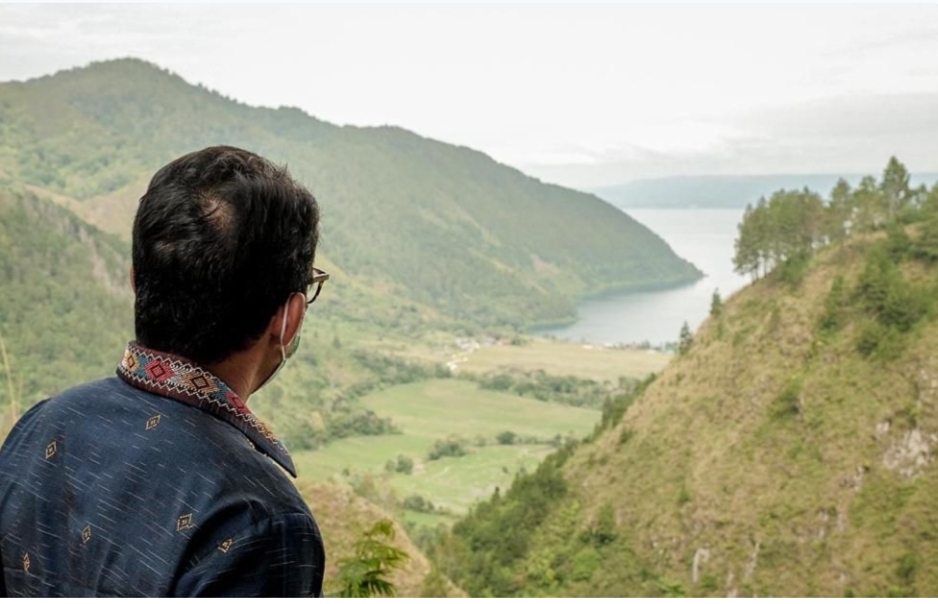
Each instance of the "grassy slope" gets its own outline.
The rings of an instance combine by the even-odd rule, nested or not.
[[[699,278],[699,272],[674,254],[660,238],[597,197],[539,182],[472,150],[428,140],[398,128],[335,127],[293,109],[262,109],[241,105],[140,61],[124,60],[96,64],[23,83],[0,83],[0,163],[9,178],[47,192],[88,220],[125,237],[147,177],[173,156],[209,145],[224,143],[247,147],[290,165],[294,173],[310,185],[323,204],[323,251],[353,280],[367,284],[383,295],[393,294],[457,319],[492,325],[516,325],[572,318],[575,296],[607,290],[673,284]]]
[[[455,434],[472,442],[479,436],[491,442],[501,431],[512,430],[521,435],[549,439],[557,434],[582,436],[591,430],[599,415],[596,411],[566,406],[479,389],[474,383],[456,380],[433,380],[425,382],[397,386],[366,396],[361,403],[382,416],[391,416],[404,433],[374,437],[356,437],[334,442],[319,450],[299,453],[294,457],[303,478],[318,480],[341,477],[342,470],[347,468],[356,475],[371,472],[380,476],[386,462],[402,454],[412,458],[416,464],[413,475],[394,474],[387,483],[402,497],[418,494],[453,512],[462,513],[478,499],[491,493],[495,487],[506,488],[517,470],[523,467],[532,468],[552,450],[548,445],[528,445],[469,447],[470,454],[459,458],[446,457],[428,462],[426,456],[436,441]]]
[[[938,514],[933,499],[938,483],[932,455],[938,443],[938,355],[938,324],[929,321],[915,328],[901,357],[892,361],[865,359],[856,352],[857,317],[828,341],[817,338],[815,329],[834,276],[843,275],[852,289],[870,241],[855,241],[842,250],[828,249],[819,255],[802,286],[795,291],[764,279],[731,298],[721,319],[703,324],[688,355],[677,357],[629,410],[621,423],[575,453],[563,468],[572,488],[533,537],[530,550],[514,570],[516,583],[528,594],[609,595],[659,595],[666,594],[796,596],[938,593],[938,574],[930,563],[938,554]],[[603,546],[573,545],[573,537],[596,522],[604,505],[612,508],[617,539]],[[934,269],[906,267],[921,279],[934,279]]]

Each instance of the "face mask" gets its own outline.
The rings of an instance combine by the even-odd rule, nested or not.
[[[286,363],[288,359],[294,355],[299,347],[302,324],[303,318],[292,341],[288,345],[284,344],[284,339],[287,321],[287,314],[285,311],[280,334],[280,343],[281,361],[273,372],[257,389],[258,390],[272,381]],[[292,299],[292,295],[287,303]],[[298,294],[304,296],[305,301],[305,295]]]

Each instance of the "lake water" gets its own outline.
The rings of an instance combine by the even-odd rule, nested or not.
[[[565,327],[540,331],[564,339],[603,344],[623,344],[647,341],[655,345],[677,341],[682,324],[687,321],[693,330],[708,316],[713,291],[717,288],[724,300],[749,282],[748,277],[737,275],[733,270],[732,259],[738,223],[742,220],[743,209],[629,209],[627,213],[663,238],[678,255],[694,263],[706,276],[695,284],[671,290],[606,296],[582,301],[577,307],[579,318],[577,322]]]

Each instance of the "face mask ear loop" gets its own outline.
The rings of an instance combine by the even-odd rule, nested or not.
[[[286,363],[287,359],[286,345],[284,340],[287,322],[287,315],[289,303],[289,299],[288,303],[284,310],[284,316],[281,328],[280,337],[280,341],[281,361],[271,375],[258,386],[256,390],[258,390],[270,382],[279,372]],[[298,331],[294,336],[294,339],[300,336]]]
[[[287,315],[289,304],[289,300],[284,309],[284,314],[280,336],[281,363],[285,363],[286,359],[286,347],[284,341],[285,331],[287,323]]]

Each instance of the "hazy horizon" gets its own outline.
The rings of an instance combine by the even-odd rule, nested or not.
[[[4,81],[29,79],[96,61],[132,56],[152,62],[252,106],[295,106],[328,122],[360,126],[395,125],[444,142],[471,147],[546,181],[587,189],[658,177],[708,175],[879,173],[889,155],[898,155],[913,173],[938,172],[932,141],[938,129],[938,5],[918,5],[587,5],[238,5],[129,5],[0,5],[0,79]]]

